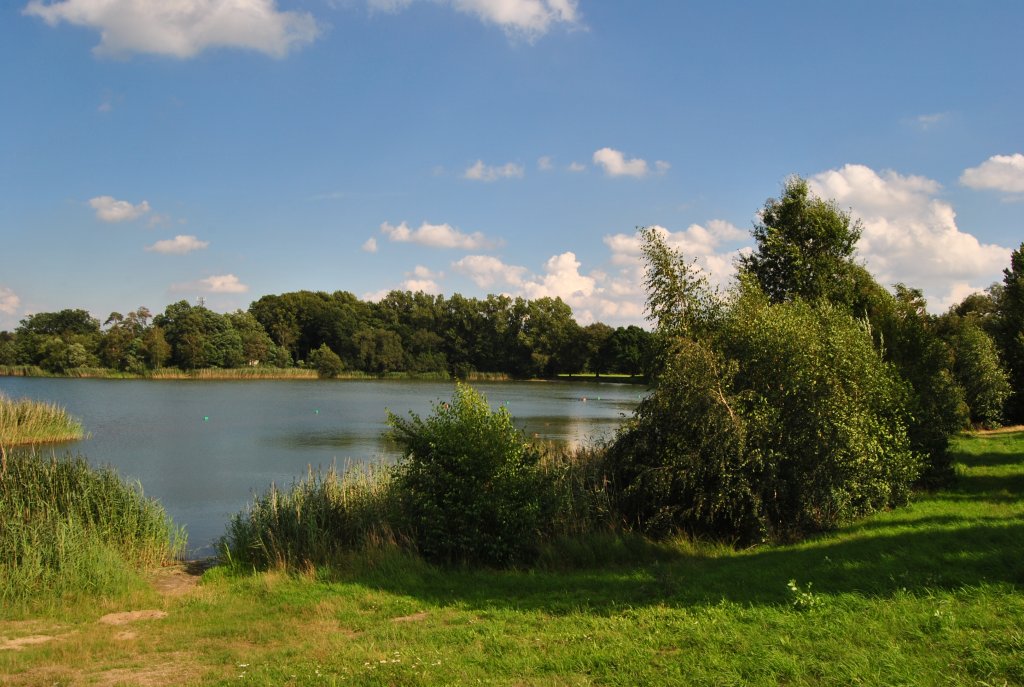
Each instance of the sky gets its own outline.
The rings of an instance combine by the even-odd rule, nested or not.
[[[763,204],[795,173],[864,224],[857,257],[885,286],[901,282],[923,290],[934,313],[999,280],[1024,232],[1024,3],[1013,1],[722,2],[589,0],[8,0],[0,5],[0,329],[12,329],[29,313],[84,307],[99,319],[144,306],[155,312],[183,298],[226,313],[264,296],[298,290],[343,291],[374,300],[395,289],[478,296],[562,297],[581,323],[642,324],[644,297],[637,227],[655,226],[718,285],[728,286]]]

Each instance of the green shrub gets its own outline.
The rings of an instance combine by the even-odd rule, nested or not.
[[[395,480],[403,528],[412,538],[421,554],[428,560],[447,563],[460,562],[506,565],[531,559],[538,552],[545,502],[539,468],[539,452],[529,445],[504,407],[492,412],[485,398],[471,387],[458,384],[451,402],[436,404],[432,415],[424,419],[412,413],[407,420],[389,413],[389,422],[405,456],[396,467]]]
[[[311,352],[309,358],[309,364],[315,369],[320,378],[333,378],[338,376],[344,369],[344,365],[340,357],[324,343],[317,349]]]
[[[623,514],[651,535],[665,535],[678,528],[743,541],[796,538],[907,500],[919,467],[919,457],[910,450],[907,435],[907,389],[891,366],[882,361],[865,328],[841,309],[821,303],[816,308],[799,300],[770,304],[757,288],[750,285],[728,309],[714,334],[701,341],[679,336],[674,342],[656,390],[642,402],[611,448],[610,460]]]

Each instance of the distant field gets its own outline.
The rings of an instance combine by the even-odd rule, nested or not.
[[[234,573],[223,567],[207,572],[198,587],[181,593],[141,590],[128,597],[5,613],[8,619],[0,622],[0,683],[13,685],[68,684],[223,685],[689,685],[1023,685],[1024,676],[1024,431],[969,435],[955,440],[958,486],[919,497],[910,507],[878,515],[800,545],[755,547],[744,551],[682,540],[658,545],[607,536],[564,545],[548,553],[540,569],[532,571],[440,570],[387,549],[355,556],[339,570],[310,570],[304,575]],[[99,619],[109,612],[145,609],[168,614],[143,616],[119,626]]]

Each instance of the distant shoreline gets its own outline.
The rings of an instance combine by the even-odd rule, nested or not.
[[[166,368],[138,373],[125,372],[106,368],[80,368],[64,373],[48,372],[36,366],[0,366],[0,377],[15,377],[89,379],[172,380],[240,381],[259,380],[320,380],[315,369],[302,368],[245,367],[241,368],[204,368],[193,370],[183,370],[176,368]],[[538,381],[567,381],[591,383],[615,383],[646,384],[644,377],[623,375],[602,375],[598,377],[591,373],[570,374],[560,374],[555,377],[518,380],[504,373],[472,372],[463,380],[471,382]],[[333,379],[344,381],[378,380],[419,381],[454,381],[453,377],[444,373],[425,373],[397,372],[378,374],[352,371],[341,373]]]

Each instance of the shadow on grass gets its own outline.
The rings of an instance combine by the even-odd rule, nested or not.
[[[937,522],[913,531],[886,535],[863,535],[853,532],[792,547],[766,548],[749,552],[711,556],[679,554],[668,559],[629,565],[565,571],[486,571],[438,568],[405,560],[342,576],[347,581],[418,599],[434,605],[456,605],[480,610],[519,609],[558,615],[585,610],[589,613],[618,613],[629,607],[663,606],[696,608],[725,601],[750,606],[788,604],[793,600],[786,583],[793,578],[802,586],[810,581],[816,592],[884,598],[903,592],[952,590],[984,584],[1001,584],[1024,588],[1024,561],[1019,554],[1024,535],[1024,516],[996,522],[953,528]]]

